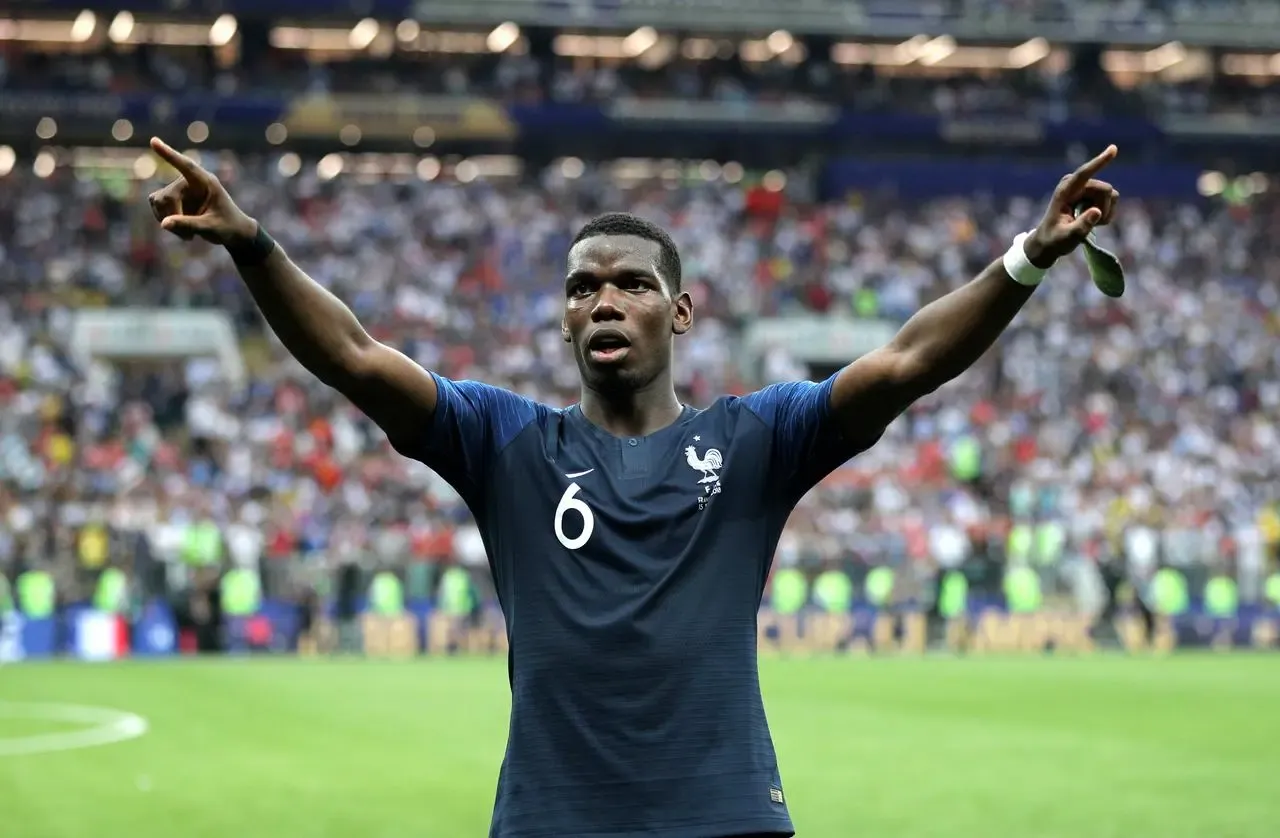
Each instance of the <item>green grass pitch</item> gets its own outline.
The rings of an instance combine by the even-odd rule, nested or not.
[[[1270,838],[1280,833],[1280,661],[1271,655],[1225,654],[1160,657],[944,657],[764,659],[762,679],[788,800],[800,838],[1120,838]],[[406,661],[254,659],[107,664],[22,664],[0,668],[0,836],[11,838],[459,838],[485,835],[505,736],[508,698],[502,659],[453,658]],[[26,717],[14,710],[35,703],[70,703],[126,710],[146,718],[150,729],[140,738],[99,747],[26,755],[5,754],[26,737],[77,729],[74,723]]]

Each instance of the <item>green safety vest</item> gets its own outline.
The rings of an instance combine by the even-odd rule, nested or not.
[[[127,579],[123,571],[117,568],[109,567],[100,574],[94,597],[94,608],[99,611],[114,614],[121,614],[126,610],[127,602]]]
[[[895,579],[894,572],[890,567],[881,566],[873,569],[868,573],[864,588],[865,595],[869,603],[877,607],[881,607],[889,603],[892,595]]]
[[[1188,585],[1184,574],[1173,568],[1165,567],[1157,571],[1152,581],[1155,610],[1163,616],[1176,616],[1185,612],[1189,606]]]
[[[44,619],[52,617],[56,608],[55,585],[52,575],[45,571],[26,571],[17,578],[17,596],[18,606],[24,615],[32,619]]]
[[[1206,611],[1213,617],[1222,618],[1235,617],[1238,607],[1238,590],[1235,580],[1226,576],[1216,576],[1209,579],[1206,585],[1204,595]]]
[[[261,605],[261,582],[256,572],[240,568],[236,568],[227,572],[221,580],[222,607],[227,615],[237,617],[247,617],[257,613]]]
[[[824,572],[818,576],[814,584],[814,599],[825,610],[830,613],[848,612],[852,606],[854,586],[848,575],[840,570],[833,569]]]
[[[469,574],[460,567],[453,566],[445,569],[441,579],[439,595],[439,606],[445,613],[456,616],[468,615],[474,608],[472,583]],[[382,577],[389,577],[394,580],[393,576],[384,573],[377,576]],[[401,600],[398,604],[396,614],[403,604]],[[375,577],[375,586],[379,578]]]
[[[953,477],[962,481],[969,482],[981,476],[981,447],[978,441],[969,435],[956,441],[950,451],[950,464]]]
[[[1006,545],[1007,559],[1010,563],[1024,563],[1030,560],[1035,541],[1033,528],[1026,524],[1016,524],[1011,529],[1008,536]]]
[[[855,292],[854,299],[854,311],[858,317],[870,319],[877,317],[879,310],[879,302],[877,293],[872,289],[863,288]]]
[[[1280,573],[1275,573],[1268,577],[1265,583],[1265,598],[1274,606],[1280,608]]]
[[[967,579],[961,572],[952,570],[946,573],[943,578],[939,598],[938,609],[941,616],[945,619],[952,619],[962,614],[967,609],[969,584]]]
[[[772,582],[771,595],[771,604],[775,612],[782,614],[794,614],[799,612],[806,604],[809,594],[807,581],[801,571],[793,568],[782,568],[775,572]]]
[[[217,525],[211,521],[203,521],[187,527],[183,535],[181,555],[183,561],[192,566],[206,566],[218,564],[222,556],[222,547],[221,534]]]
[[[1023,566],[1015,566],[1008,569],[1004,579],[1004,587],[1007,605],[1012,613],[1030,613],[1038,610],[1041,605],[1041,588],[1039,576],[1033,569]]]
[[[1066,543],[1066,528],[1059,522],[1043,522],[1035,528],[1033,553],[1035,561],[1039,564],[1046,566],[1056,564],[1061,557]]]

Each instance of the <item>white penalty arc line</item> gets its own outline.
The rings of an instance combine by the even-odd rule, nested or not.
[[[0,701],[0,719],[20,719],[82,724],[88,727],[70,731],[0,739],[0,757],[56,753],[114,744],[143,736],[150,729],[147,720],[139,715],[108,708],[77,705],[15,702]]]

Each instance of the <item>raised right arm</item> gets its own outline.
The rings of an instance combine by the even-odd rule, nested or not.
[[[151,140],[152,149],[177,170],[181,176],[149,198],[152,210],[164,229],[188,240],[196,236],[228,248],[261,313],[289,352],[311,373],[344,395],[381,428],[399,453],[421,459],[427,447],[439,396],[436,378],[402,353],[371,338],[348,307],[294,264],[280,246],[258,237],[260,226],[237,206],[214,175],[158,139]]]
[[[438,393],[434,376],[399,351],[375,340],[367,333],[349,307],[294,264],[278,244],[261,264],[237,264],[238,270],[267,323],[293,357],[320,380],[344,395],[383,430],[397,451],[417,459],[436,408]]]

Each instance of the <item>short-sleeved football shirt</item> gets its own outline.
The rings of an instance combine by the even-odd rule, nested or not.
[[[577,406],[556,410],[497,387],[436,377],[439,400],[421,459],[454,486],[473,512],[485,542],[509,638],[510,730],[492,817],[491,838],[693,838],[794,832],[764,711],[757,670],[757,613],[778,538],[795,504],[819,480],[859,451],[837,432],[829,412],[832,380],[776,384],[744,397],[724,397],[705,410],[685,407],[675,423],[645,437],[615,437],[588,421]]]

